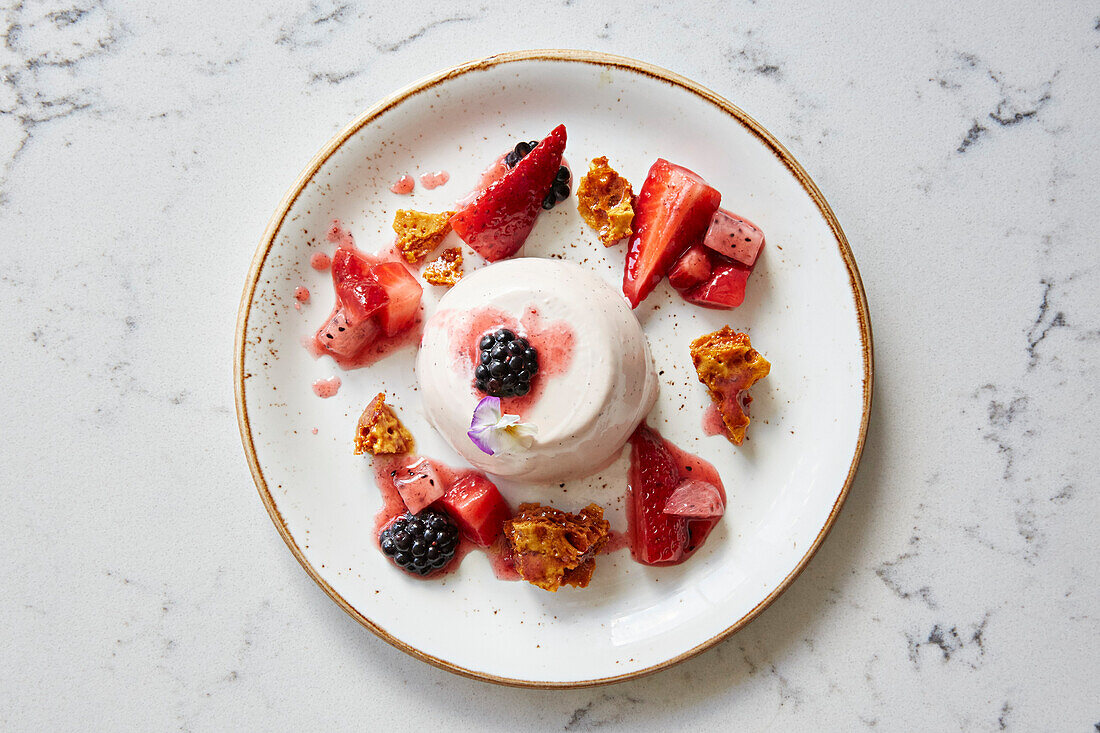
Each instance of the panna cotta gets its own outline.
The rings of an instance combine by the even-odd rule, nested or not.
[[[588,475],[608,466],[655,403],[659,387],[645,333],[621,293],[593,273],[569,262],[542,258],[518,258],[497,263],[468,274],[444,295],[436,312],[425,325],[417,366],[421,395],[428,420],[462,457],[481,471],[524,482],[556,482]],[[527,395],[501,398],[501,411],[535,427],[535,435],[530,447],[488,455],[469,436],[474,409],[486,395],[475,386],[475,370],[479,363],[481,338],[504,327],[525,338],[538,353],[539,367]]]

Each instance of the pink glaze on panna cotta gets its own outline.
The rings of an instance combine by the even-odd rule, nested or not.
[[[415,184],[413,177],[407,173],[405,173],[396,181],[390,186],[391,192],[401,195],[405,195],[409,194],[414,190]]]
[[[609,465],[656,400],[657,379],[642,328],[619,292],[593,273],[574,264],[552,259],[520,258],[499,262],[468,275],[442,297],[437,311],[425,326],[417,370],[424,409],[430,422],[461,456],[481,471],[525,482],[555,482],[588,475]],[[512,453],[489,455],[477,447],[467,435],[475,406],[485,396],[474,384],[481,336],[505,327],[526,338],[539,353],[539,369],[526,396],[501,399],[502,411],[533,425],[537,431],[532,447]]]

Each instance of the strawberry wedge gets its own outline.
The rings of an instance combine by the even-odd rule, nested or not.
[[[634,233],[630,240],[624,273],[623,292],[632,307],[636,307],[648,296],[685,250],[702,240],[721,201],[721,194],[688,169],[659,158],[651,167],[635,203]]]
[[[461,239],[488,261],[494,262],[513,255],[522,245],[530,233],[540,211],[542,202],[553,183],[560,166],[566,142],[566,128],[560,124],[513,168],[492,184],[471,203],[454,214],[450,220],[451,226]]]

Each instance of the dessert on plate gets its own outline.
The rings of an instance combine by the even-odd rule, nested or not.
[[[600,554],[629,546],[631,559],[646,566],[678,565],[695,555],[722,520],[728,502],[722,477],[711,463],[676,446],[646,422],[661,391],[642,320],[634,314],[665,278],[686,304],[727,311],[740,305],[764,244],[763,232],[749,220],[721,207],[722,194],[694,170],[658,158],[638,191],[601,156],[594,157],[577,187],[577,215],[558,205],[571,195],[572,174],[564,158],[567,133],[561,124],[541,140],[519,141],[489,163],[474,191],[440,214],[399,209],[392,224],[396,237],[383,253],[365,254],[337,221],[327,236],[337,246],[331,261],[335,306],[309,343],[315,354],[327,354],[347,369],[368,365],[399,347],[416,345],[416,390],[400,397],[406,410],[418,399],[421,414],[467,465],[456,468],[415,452],[415,439],[380,392],[368,403],[356,426],[353,452],[370,454],[383,506],[375,518],[374,541],[394,566],[413,576],[432,578],[453,571],[469,550],[485,551],[498,578],[525,581],[546,591],[590,586]],[[741,446],[748,426],[748,389],[769,373],[770,365],[743,334],[727,326],[692,340],[689,357],[721,417],[728,441]],[[625,244],[621,291],[588,267],[552,257],[521,257],[522,247],[542,216],[578,216],[596,235],[588,246]],[[626,448],[630,468],[604,486],[605,498],[585,506],[559,507],[545,503],[546,488],[606,470]],[[626,508],[626,531],[613,531],[603,509],[620,500]],[[421,281],[447,288],[434,306],[423,302]],[[445,184],[450,176],[441,170],[426,188]]]

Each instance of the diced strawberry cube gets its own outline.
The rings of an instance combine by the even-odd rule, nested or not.
[[[393,261],[375,265],[370,269],[370,273],[387,295],[387,301],[377,314],[379,323],[386,336],[393,336],[405,330],[414,323],[419,312],[423,287],[402,263]]]
[[[692,245],[677,261],[669,273],[669,281],[672,286],[679,291],[686,290],[709,279],[712,272],[711,258],[706,249],[700,245]]]
[[[566,142],[566,131],[564,125],[559,125],[513,168],[490,185],[472,202],[455,213],[450,220],[452,227],[460,238],[483,257],[492,262],[511,256],[520,248],[530,233],[541,210],[542,202],[553,183],[560,166]]]
[[[725,501],[719,489],[711,483],[699,480],[690,479],[682,482],[669,496],[663,510],[665,514],[688,518],[717,518],[723,515],[725,507]]]
[[[373,318],[360,319],[349,316],[346,309],[342,308],[337,310],[318,331],[315,338],[318,344],[336,356],[350,358],[356,355],[368,344],[373,342],[379,334],[379,327]]]
[[[752,268],[765,242],[764,234],[758,227],[748,220],[723,209],[718,209],[713,216],[703,242],[705,246],[720,254],[730,258]]]
[[[405,505],[411,513],[416,514],[440,498],[445,493],[445,487],[441,479],[428,459],[421,458],[405,467],[397,469],[397,473],[393,478],[393,482]]]
[[[512,516],[511,510],[495,485],[487,478],[481,474],[471,473],[455,481],[439,501],[466,537],[480,546],[488,547],[500,536],[504,522]]]
[[[646,298],[687,248],[701,241],[721,200],[721,194],[688,169],[659,158],[651,167],[635,203],[634,232],[629,243],[624,271],[623,292],[633,308]]]
[[[347,248],[338,248],[333,258],[332,274],[338,306],[346,311],[348,317],[355,322],[363,321],[385,306],[387,301],[387,293],[379,284],[371,272],[371,263],[361,255]]]
[[[729,309],[739,306],[744,300],[747,281],[752,270],[737,262],[716,265],[709,280],[694,287],[682,295],[687,301],[705,307],[719,309]]]

